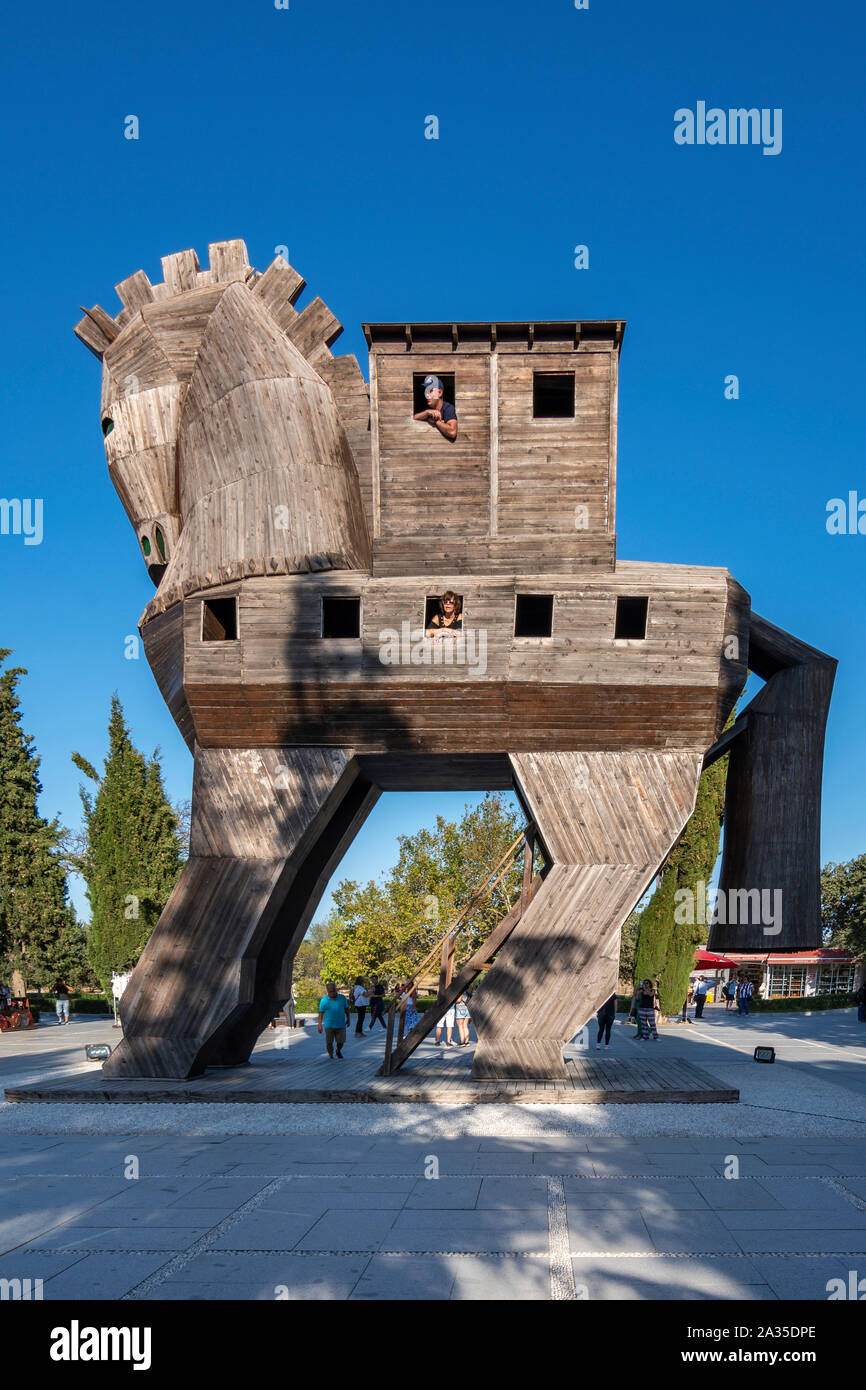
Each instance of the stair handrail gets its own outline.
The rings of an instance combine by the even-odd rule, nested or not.
[[[389,1008],[386,1032],[383,1074],[388,1075],[393,1044],[395,1017],[399,1009],[400,1017],[398,1044],[403,1040],[406,1008],[414,986],[425,969],[467,922],[479,904],[487,898],[510,869],[520,845],[535,847],[535,826],[530,822],[524,828],[495,866],[480,883],[463,908],[415,971],[408,981],[409,988],[405,988],[400,996],[395,996]]]

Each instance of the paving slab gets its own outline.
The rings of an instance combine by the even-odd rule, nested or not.
[[[697,1176],[693,1180],[695,1188],[703,1196],[710,1207],[725,1214],[723,1219],[727,1220],[727,1213],[731,1211],[782,1209],[783,1204],[774,1194],[775,1183],[761,1184],[758,1180],[746,1177],[735,1179],[707,1180]]]
[[[146,1209],[172,1205],[176,1203],[192,1204],[195,1196],[205,1185],[208,1180],[200,1178],[174,1179],[141,1178],[127,1181],[124,1186],[99,1202],[98,1209],[102,1211],[123,1210],[134,1208]]]
[[[0,1278],[13,1279],[40,1278],[46,1281],[55,1275],[73,1266],[84,1258],[80,1252],[48,1252],[44,1251],[34,1252],[29,1250],[17,1249],[0,1256]]]
[[[713,1253],[736,1252],[742,1248],[736,1235],[728,1231],[722,1220],[712,1212],[696,1212],[691,1211],[657,1215],[649,1212],[644,1218],[656,1251],[671,1253]]]
[[[514,1213],[496,1210],[452,1211],[404,1210],[397,1217],[388,1236],[385,1248],[398,1251],[475,1252],[493,1251],[546,1252],[548,1247],[548,1221],[546,1212],[542,1215],[533,1210]]]
[[[391,1234],[397,1214],[393,1211],[372,1210],[348,1211],[326,1211],[303,1232],[299,1234],[293,1246],[296,1250],[347,1252],[376,1251],[391,1241]],[[259,1248],[266,1249],[275,1247],[262,1244]]]
[[[828,1224],[838,1225],[843,1224],[856,1209],[847,1198],[823,1182],[814,1180],[800,1181],[793,1179],[767,1179],[762,1183],[758,1182],[781,1206],[797,1210],[813,1209],[844,1216],[844,1221],[830,1220],[828,1214]]]
[[[815,1234],[828,1228],[828,1213],[822,1211],[781,1209],[775,1210],[732,1211],[725,1213],[722,1219],[730,1231],[747,1231],[798,1230],[809,1234],[809,1245],[815,1247]],[[866,1235],[866,1215],[853,1210],[845,1219],[845,1230],[860,1231]],[[829,1218],[829,1224],[831,1228],[840,1218],[834,1216]]]
[[[169,1252],[187,1249],[208,1229],[204,1225],[194,1228],[182,1226],[170,1228],[164,1226],[95,1228],[91,1225],[72,1222],[29,1242],[33,1249],[128,1251],[162,1250]]]
[[[213,1250],[286,1251],[293,1249],[305,1234],[310,1231],[326,1212],[328,1203],[321,1197],[312,1194],[306,1207],[301,1200],[291,1210],[265,1211],[259,1208],[238,1219],[212,1246]],[[311,1248],[332,1249],[358,1249],[347,1243],[342,1246],[328,1245]]]
[[[277,1290],[287,1290],[288,1300],[346,1300],[370,1260],[367,1255],[311,1255],[301,1258],[278,1255],[205,1253],[195,1258],[156,1287],[147,1297],[157,1300],[163,1297],[175,1297],[174,1290],[215,1290],[214,1298],[238,1297],[236,1293],[227,1293],[228,1288],[245,1290],[244,1298],[277,1300]]]
[[[477,1205],[479,1209],[512,1209],[541,1208],[548,1209],[548,1184],[546,1176],[526,1177],[494,1176],[484,1178],[481,1182]]]
[[[842,1280],[846,1295],[850,1290],[850,1272],[852,1268],[859,1273],[859,1277],[866,1276],[866,1261],[849,1260],[846,1256],[834,1255],[806,1258],[800,1260],[772,1256],[752,1255],[751,1262],[780,1300],[827,1301],[838,1286],[828,1286],[832,1280]]]
[[[450,1299],[455,1276],[447,1257],[433,1255],[420,1258],[416,1254],[400,1256],[373,1256],[349,1297],[353,1301],[446,1301]]]
[[[610,1209],[676,1211],[709,1211],[710,1204],[690,1179],[676,1179],[618,1180],[593,1183],[565,1177],[564,1188],[568,1210],[584,1211]]]
[[[577,1257],[571,1260],[578,1297],[588,1300],[657,1301],[724,1301],[728,1300],[773,1301],[779,1296],[753,1261],[741,1259],[643,1259],[639,1257],[610,1260]]]
[[[191,1210],[206,1212],[211,1211],[215,1213],[214,1219],[218,1219],[218,1214],[222,1212],[227,1214],[248,1201],[267,1184],[267,1180],[255,1178],[243,1179],[217,1179],[199,1181],[187,1192],[183,1192],[172,1202],[166,1202],[167,1206],[182,1205]]]
[[[550,1276],[548,1262],[544,1260],[517,1257],[505,1259],[486,1258],[482,1256],[457,1256],[447,1259],[454,1276],[450,1299],[456,1301],[548,1301],[550,1297]]]
[[[405,1201],[405,1209],[472,1209],[476,1207],[479,1193],[482,1185],[482,1179],[478,1177],[441,1177],[435,1180],[419,1179]]]
[[[866,1259],[866,1229],[828,1229],[826,1224],[820,1229],[802,1227],[788,1230],[774,1230],[756,1229],[731,1231],[741,1247],[746,1252],[835,1253],[849,1253]]]
[[[119,1299],[162,1266],[172,1257],[166,1253],[125,1253],[121,1254],[96,1253],[88,1255],[73,1266],[51,1278],[44,1286],[44,1300],[63,1300],[82,1301]]]

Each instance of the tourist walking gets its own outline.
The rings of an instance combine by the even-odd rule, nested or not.
[[[597,1013],[598,1033],[597,1037],[596,1050],[601,1048],[603,1036],[605,1047],[609,1047],[612,1027],[615,1020],[616,1013],[617,997],[615,991]]]
[[[370,1003],[370,996],[365,983],[362,977],[357,977],[351,992],[351,1002],[355,1007],[357,1016],[355,1033],[359,1036],[363,1034],[363,1026],[367,1009]]]
[[[54,983],[54,992],[56,1000],[56,1012],[59,1025],[69,1024],[69,1000],[70,990],[65,982],[59,980]]]
[[[456,1003],[455,1012],[458,1035],[458,1045],[467,1045],[470,1041],[470,1015],[468,1005],[468,993],[462,993]]]
[[[855,994],[855,999],[858,1006],[858,1022],[866,1022],[866,975],[864,979]]]
[[[738,1016],[749,1016],[751,999],[754,991],[754,987],[753,982],[743,973],[738,977],[737,992]]]
[[[730,1011],[735,1001],[736,995],[736,984],[733,979],[729,979],[722,990],[725,1000],[725,1009],[726,1013]]]
[[[700,975],[694,987],[695,1011],[695,1018],[700,1019],[703,1015],[703,1011],[706,1001],[706,996],[709,989],[709,983],[704,975]]]
[[[370,1002],[370,1020],[369,1031],[372,1032],[374,1023],[378,1020],[384,1030],[387,1026],[384,1017],[384,1004],[385,988],[384,983],[380,982],[376,975],[371,975]]]
[[[327,1051],[330,1058],[334,1058],[334,1047],[336,1043],[336,1056],[341,1059],[343,1055],[342,1049],[345,1044],[349,1013],[349,1006],[344,996],[338,993],[334,981],[329,981],[326,985],[326,994],[320,998],[318,1020],[318,1033],[323,1033],[323,1023]]]
[[[646,1041],[652,1036],[653,1040],[658,1040],[659,1036],[656,1026],[655,1015],[657,996],[651,979],[646,978],[640,984],[634,995],[630,1013],[636,1013],[638,1028],[635,1040],[644,1040],[644,1029],[646,1029]]]

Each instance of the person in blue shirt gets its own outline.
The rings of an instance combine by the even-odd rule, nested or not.
[[[442,380],[434,375],[428,375],[425,379],[423,385],[428,408],[417,413],[413,417],[416,421],[425,422],[434,427],[446,438],[452,442],[457,439],[458,427],[457,414],[454,405],[444,400],[444,390]]]
[[[326,994],[320,999],[318,1019],[318,1032],[322,1034],[323,1024],[328,1055],[333,1059],[335,1043],[337,1059],[343,1057],[342,1049],[345,1044],[349,1010],[346,999],[338,993],[334,981],[326,983]]]

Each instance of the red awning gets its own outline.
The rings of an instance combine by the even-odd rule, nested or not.
[[[705,951],[695,950],[694,965],[700,967],[710,967],[718,969],[739,969],[737,962],[724,956]]]

